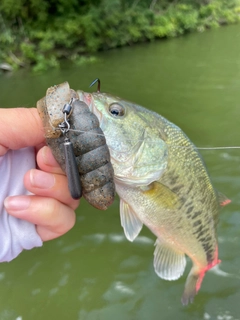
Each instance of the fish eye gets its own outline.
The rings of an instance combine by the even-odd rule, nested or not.
[[[110,112],[112,116],[116,117],[120,117],[124,115],[125,113],[125,109],[121,104],[117,103],[112,103],[109,107],[109,112]]]

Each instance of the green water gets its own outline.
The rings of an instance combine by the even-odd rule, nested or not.
[[[201,151],[216,188],[232,199],[232,204],[223,209],[218,228],[219,240],[220,270],[208,272],[204,279],[202,287],[193,304],[184,308],[180,302],[187,274],[190,268],[190,261],[184,274],[178,281],[169,282],[159,279],[154,272],[153,265],[154,236],[145,228],[132,244],[125,239],[119,220],[118,200],[106,213],[95,210],[83,200],[77,212],[77,224],[66,236],[44,244],[42,248],[23,253],[12,262],[0,265],[0,320],[72,319],[77,320],[146,320],[176,320],[208,319],[229,320],[240,320],[240,150]],[[45,95],[46,89],[50,86],[67,80],[72,88],[86,90],[93,79],[97,77],[101,79],[102,91],[107,91],[138,103],[158,112],[181,127],[198,147],[240,145],[239,125],[240,117],[240,24],[219,29],[200,34],[194,34],[173,40],[141,45],[100,54],[98,63],[81,67],[66,66],[61,70],[50,70],[46,74],[36,75],[21,70],[13,75],[0,75],[0,107],[33,106],[38,99]]]

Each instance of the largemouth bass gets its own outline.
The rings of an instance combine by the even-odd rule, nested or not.
[[[114,178],[116,190],[120,198],[120,212],[121,224],[128,240],[133,241],[142,229],[144,223],[157,237],[154,254],[154,265],[155,271],[160,278],[168,280],[176,280],[183,274],[186,264],[186,254],[192,261],[193,265],[186,282],[182,300],[183,305],[192,302],[201,285],[205,273],[220,262],[218,258],[218,246],[216,234],[216,228],[220,207],[230,202],[227,198],[220,194],[214,189],[202,159],[197,149],[180,128],[154,112],[137,105],[108,94],[98,92],[93,94],[78,91],[79,98],[88,105],[90,109],[98,118],[109,148],[114,172]]]

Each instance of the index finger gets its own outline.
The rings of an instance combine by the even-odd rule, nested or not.
[[[36,108],[15,108],[9,109],[5,108],[1,108],[0,111],[0,156],[4,155],[9,148],[14,150],[22,148],[31,146],[35,146],[44,142],[45,141],[44,132],[42,124],[40,117]]]

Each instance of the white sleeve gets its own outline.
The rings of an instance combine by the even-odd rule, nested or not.
[[[14,151],[10,149],[5,155],[0,157],[0,205],[1,203],[0,212],[0,262],[10,261],[16,257],[25,249],[29,250],[33,248],[42,246],[42,241],[36,230],[35,225],[27,221],[16,218],[7,213],[3,205],[3,201],[8,196],[31,194],[25,189],[23,182],[23,177],[28,170],[36,167],[35,160],[35,153],[33,148],[25,148]]]

